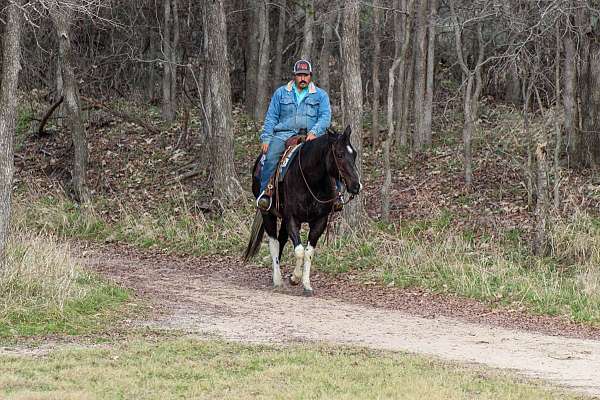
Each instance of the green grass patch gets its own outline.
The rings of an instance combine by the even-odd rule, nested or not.
[[[114,319],[121,318],[116,315],[130,296],[127,291],[94,275],[84,271],[71,259],[68,247],[47,236],[34,237],[14,231],[7,249],[7,261],[4,269],[0,274],[0,337],[24,336],[54,334],[67,334],[71,335],[84,334],[104,329],[106,324]]]
[[[45,356],[0,356],[0,392],[4,399],[43,398],[79,399],[83,398],[106,399],[158,399],[163,400],[187,398],[286,399],[447,399],[574,399],[578,397],[530,383],[519,382],[509,375],[480,369],[474,370],[412,356],[347,348],[295,346],[284,348],[183,339],[171,339],[153,343],[136,340],[107,348],[56,350]]]

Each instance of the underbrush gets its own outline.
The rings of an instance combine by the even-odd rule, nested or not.
[[[0,337],[39,335],[56,333],[77,334],[86,333],[100,328],[120,305],[128,299],[128,293],[122,289],[82,270],[70,256],[68,247],[47,236],[36,236],[20,230],[12,233],[6,252],[6,262],[4,268],[0,273]]]
[[[575,321],[599,324],[600,318],[600,221],[583,212],[574,213],[568,220],[557,221],[552,230],[550,256],[541,258],[531,255],[526,235],[516,229],[488,235],[476,235],[454,225],[452,215],[442,211],[437,218],[386,225],[372,222],[360,235],[336,237],[328,241],[323,238],[318,248],[315,263],[317,269],[330,274],[352,273],[367,281],[374,281],[388,286],[425,288],[434,292],[454,294],[517,310],[527,310],[538,314],[561,315]],[[36,206],[18,207],[17,220],[19,225],[66,238],[78,238],[106,242],[124,242],[143,248],[152,248],[183,255],[239,255],[245,248],[254,211],[250,203],[212,218],[169,209],[150,212],[122,207],[112,215],[112,222],[102,218],[89,209],[84,212],[64,198],[39,196],[27,203]],[[269,264],[266,247],[263,246],[260,259]],[[293,260],[290,245],[284,260]]]

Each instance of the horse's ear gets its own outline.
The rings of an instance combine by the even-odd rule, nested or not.
[[[349,124],[344,131],[343,134],[343,135],[348,137],[349,138],[351,134],[351,128]]]

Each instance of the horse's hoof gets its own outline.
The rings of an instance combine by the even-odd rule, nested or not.
[[[284,287],[282,283],[281,285],[273,285],[273,291],[278,292],[282,292],[284,291]]]
[[[303,291],[303,295],[306,297],[312,297],[314,294],[314,290],[312,289],[306,289],[306,287]]]
[[[293,276],[295,275],[290,275],[289,279],[289,283],[294,286],[297,286],[301,281],[299,280],[295,280],[298,279]]]

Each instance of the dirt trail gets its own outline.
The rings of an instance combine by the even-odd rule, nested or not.
[[[600,341],[547,335],[465,322],[442,316],[428,318],[411,315],[404,312],[353,304],[319,297],[302,298],[298,288],[287,288],[283,294],[266,289],[268,282],[268,270],[262,269],[263,289],[235,283],[236,270],[214,266],[210,268],[196,266],[186,260],[99,256],[88,257],[87,264],[123,284],[152,299],[159,309],[156,318],[142,323],[194,333],[214,334],[226,339],[261,343],[300,341],[317,341],[429,355],[452,361],[482,364],[493,367],[512,370],[530,378],[537,378],[584,393],[600,397]]]

